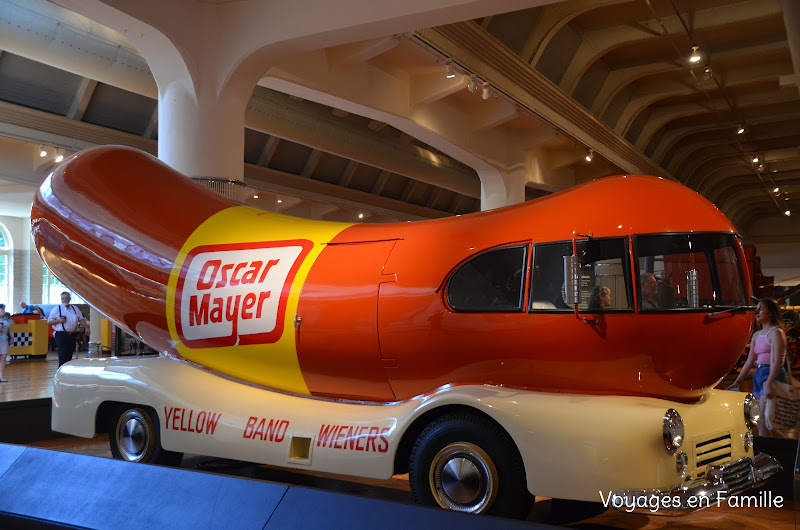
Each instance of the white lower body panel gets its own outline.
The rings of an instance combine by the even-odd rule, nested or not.
[[[376,478],[389,478],[394,472],[394,457],[407,428],[424,414],[443,406],[469,407],[493,418],[510,434],[522,455],[531,494],[596,502],[614,490],[671,489],[686,480],[676,471],[676,457],[665,450],[662,434],[663,415],[668,408],[675,408],[683,418],[687,434],[682,449],[689,457],[688,477],[702,475],[707,464],[702,454],[710,439],[721,447],[713,453],[720,463],[754,455],[746,445],[742,403],[745,393],[711,392],[697,403],[685,404],[645,397],[578,395],[534,392],[483,385],[446,386],[430,394],[402,402],[387,404],[346,402],[284,393],[226,378],[180,360],[164,357],[145,359],[83,359],[70,362],[58,370],[54,389],[52,429],[82,437],[94,437],[96,412],[103,402],[121,402],[151,407],[158,415],[162,445],[165,449],[281,466]]]

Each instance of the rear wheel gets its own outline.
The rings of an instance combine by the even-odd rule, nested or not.
[[[522,459],[512,439],[500,426],[490,419],[470,414],[455,414],[442,417],[427,427],[420,435],[412,450],[409,468],[409,477],[412,493],[416,501],[420,503],[468,513],[486,513],[508,517],[523,518],[527,516],[533,503],[533,497],[528,491]]]
[[[169,465],[179,465],[183,453],[168,451],[162,448],[160,442],[160,432],[158,426],[158,417],[154,412],[142,407],[126,406],[119,408],[114,416],[109,434],[111,450],[114,458],[131,462],[139,462]]]

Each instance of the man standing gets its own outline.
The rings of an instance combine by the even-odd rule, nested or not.
[[[83,322],[86,332],[89,333],[89,322],[77,307],[70,305],[71,295],[66,291],[61,293],[61,300],[62,304],[52,309],[49,316],[48,321],[54,328],[59,361],[59,367],[72,359],[73,354],[75,347],[75,332],[79,323]]]
[[[642,298],[640,304],[640,309],[658,309],[659,307],[655,299],[655,297],[658,291],[658,284],[655,275],[652,273],[643,273],[640,278]]]
[[[28,305],[25,301],[21,301],[20,305],[23,314],[39,314],[40,318],[45,318],[44,312],[41,308],[34,304]]]

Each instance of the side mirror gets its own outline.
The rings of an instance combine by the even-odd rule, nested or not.
[[[580,269],[580,261],[577,255],[568,255],[564,257],[564,275],[565,297],[565,303],[569,305],[574,306],[579,303]]]
[[[686,270],[686,282],[687,304],[689,308],[696,308],[700,307],[699,300],[697,269]]]

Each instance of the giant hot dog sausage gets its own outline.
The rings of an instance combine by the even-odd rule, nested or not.
[[[731,223],[704,198],[676,183],[650,177],[627,176],[600,179],[536,201],[485,212],[438,220],[378,225],[339,223],[298,219],[239,205],[191,181],[151,156],[129,148],[99,147],[78,153],[55,170],[43,183],[32,205],[32,227],[37,249],[51,271],[101,312],[160,351],[197,363],[211,370],[255,384],[301,394],[384,402],[405,399],[448,385],[482,383],[542,391],[652,395],[689,400],[697,398],[718,381],[734,363],[746,340],[751,319],[744,312],[710,320],[701,310],[647,315],[631,309],[585,319],[563,311],[539,311],[528,304],[537,246],[570,241],[580,233],[598,238],[622,238],[626,247],[627,290],[636,292],[632,235],[667,233],[735,233]],[[448,280],[459,267],[485,252],[505,247],[525,248],[526,264],[521,273],[523,300],[518,310],[490,312],[456,310],[447,302]],[[549,278],[559,287],[565,279],[560,274]]]

